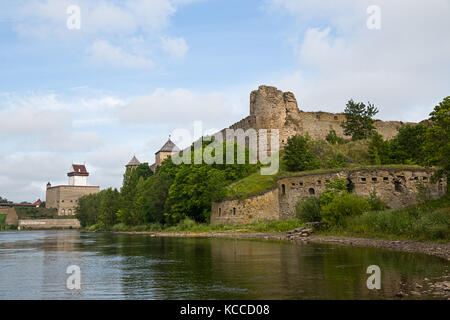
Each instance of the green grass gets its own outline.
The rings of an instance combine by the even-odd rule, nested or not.
[[[426,203],[397,210],[390,210],[367,212],[359,216],[348,217],[342,226],[337,226],[326,231],[324,234],[343,236],[352,236],[370,238],[399,239],[409,239],[423,241],[433,241],[446,242],[450,241],[450,197],[448,194],[439,200],[427,201]]]
[[[1,214],[0,217],[0,226],[1,226],[5,225],[7,216],[6,214]]]
[[[135,226],[127,226],[123,224],[117,224],[110,228],[104,228],[99,225],[93,225],[87,228],[88,231],[103,231],[126,232],[154,232],[205,233],[223,232],[228,233],[275,233],[286,232],[293,229],[304,226],[304,224],[297,219],[279,220],[273,220],[257,222],[249,224],[225,225],[217,225],[199,224],[190,219],[186,219],[173,226],[166,226],[159,224],[151,224]]]
[[[15,210],[20,220],[21,219],[56,219],[67,218],[67,216],[58,216],[56,208],[45,208],[41,207],[39,208],[31,207],[33,208],[25,207],[26,208],[16,207]]]
[[[294,177],[299,177],[308,175],[332,173],[344,170],[348,171],[365,170],[374,170],[378,169],[389,170],[401,169],[410,170],[425,170],[427,169],[420,166],[412,165],[367,165],[362,166],[360,165],[346,168],[340,168],[328,169],[324,168],[315,170],[295,172],[280,171],[278,174],[269,176],[270,175],[264,176],[257,172],[248,176],[229,185],[226,189],[226,194],[224,199],[243,199],[247,197],[261,194],[270,190],[276,187],[277,181],[283,178]]]

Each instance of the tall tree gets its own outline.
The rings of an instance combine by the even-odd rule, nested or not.
[[[422,164],[424,161],[424,146],[425,134],[427,130],[426,126],[420,124],[416,125],[408,125],[403,126],[399,128],[398,133],[391,141],[391,155],[393,162],[403,164],[409,163]]]
[[[427,131],[425,135],[426,136],[424,149],[425,153],[425,164],[439,166],[440,168],[435,176],[437,178],[450,175],[450,96],[448,96],[434,108],[433,112],[430,113],[431,126]]]
[[[310,143],[310,139],[308,135],[304,137],[297,135],[289,138],[286,145],[284,149],[283,162],[286,167],[288,171],[301,171],[317,169],[320,167],[320,161],[316,156],[311,149]]]
[[[373,105],[369,101],[367,107],[363,102],[356,103],[351,99],[347,104],[344,113],[346,117],[345,121],[340,124],[344,130],[344,134],[352,136],[352,140],[359,140],[367,138],[371,136],[375,130],[373,117],[379,110]]]
[[[98,221],[104,226],[109,227],[115,225],[117,222],[117,212],[120,207],[120,194],[117,189],[109,188],[101,192],[101,196]]]

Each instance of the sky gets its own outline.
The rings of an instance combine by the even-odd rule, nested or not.
[[[271,85],[295,94],[301,110],[342,112],[348,100],[369,101],[379,108],[378,119],[417,122],[427,118],[432,109],[450,93],[450,0],[338,0],[100,0],[17,0],[0,2],[0,196],[13,201],[34,201],[38,198],[45,199],[45,184],[67,184],[67,173],[72,163],[85,163],[90,174],[89,184],[120,188],[126,163],[135,155],[142,162],[154,163],[154,155],[175,129],[193,130],[193,121],[202,121],[203,130],[212,132],[227,127],[249,114],[249,94],[260,85]],[[73,6],[79,9],[79,21],[74,14]]]

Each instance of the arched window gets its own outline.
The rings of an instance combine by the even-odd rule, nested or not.
[[[309,194],[312,195],[316,194],[315,193],[315,192],[314,188],[310,188],[309,190]]]
[[[285,185],[283,183],[281,187],[282,187],[282,194],[284,195],[286,191]]]
[[[233,214],[235,217],[236,213],[236,208],[233,208]]]
[[[221,207],[220,209],[219,207],[218,212],[219,218],[221,215]]]

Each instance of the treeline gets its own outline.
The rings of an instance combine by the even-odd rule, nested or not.
[[[236,159],[238,150],[245,153],[247,159],[246,164],[225,164],[226,148],[224,142],[223,146],[224,164],[174,164],[170,157],[164,161],[154,175],[146,162],[135,169],[128,169],[124,175],[123,185],[120,191],[110,188],[97,193],[80,198],[76,210],[76,215],[83,227],[94,225],[98,225],[102,228],[109,228],[119,223],[129,226],[135,226],[156,223],[168,225],[173,225],[187,218],[200,222],[209,222],[211,202],[224,196],[226,186],[235,181],[245,177],[259,169],[260,164],[248,164],[249,151],[235,144],[234,149]],[[191,151],[191,163],[194,163],[194,153],[201,150]],[[208,144],[204,143],[201,152],[203,151]]]

